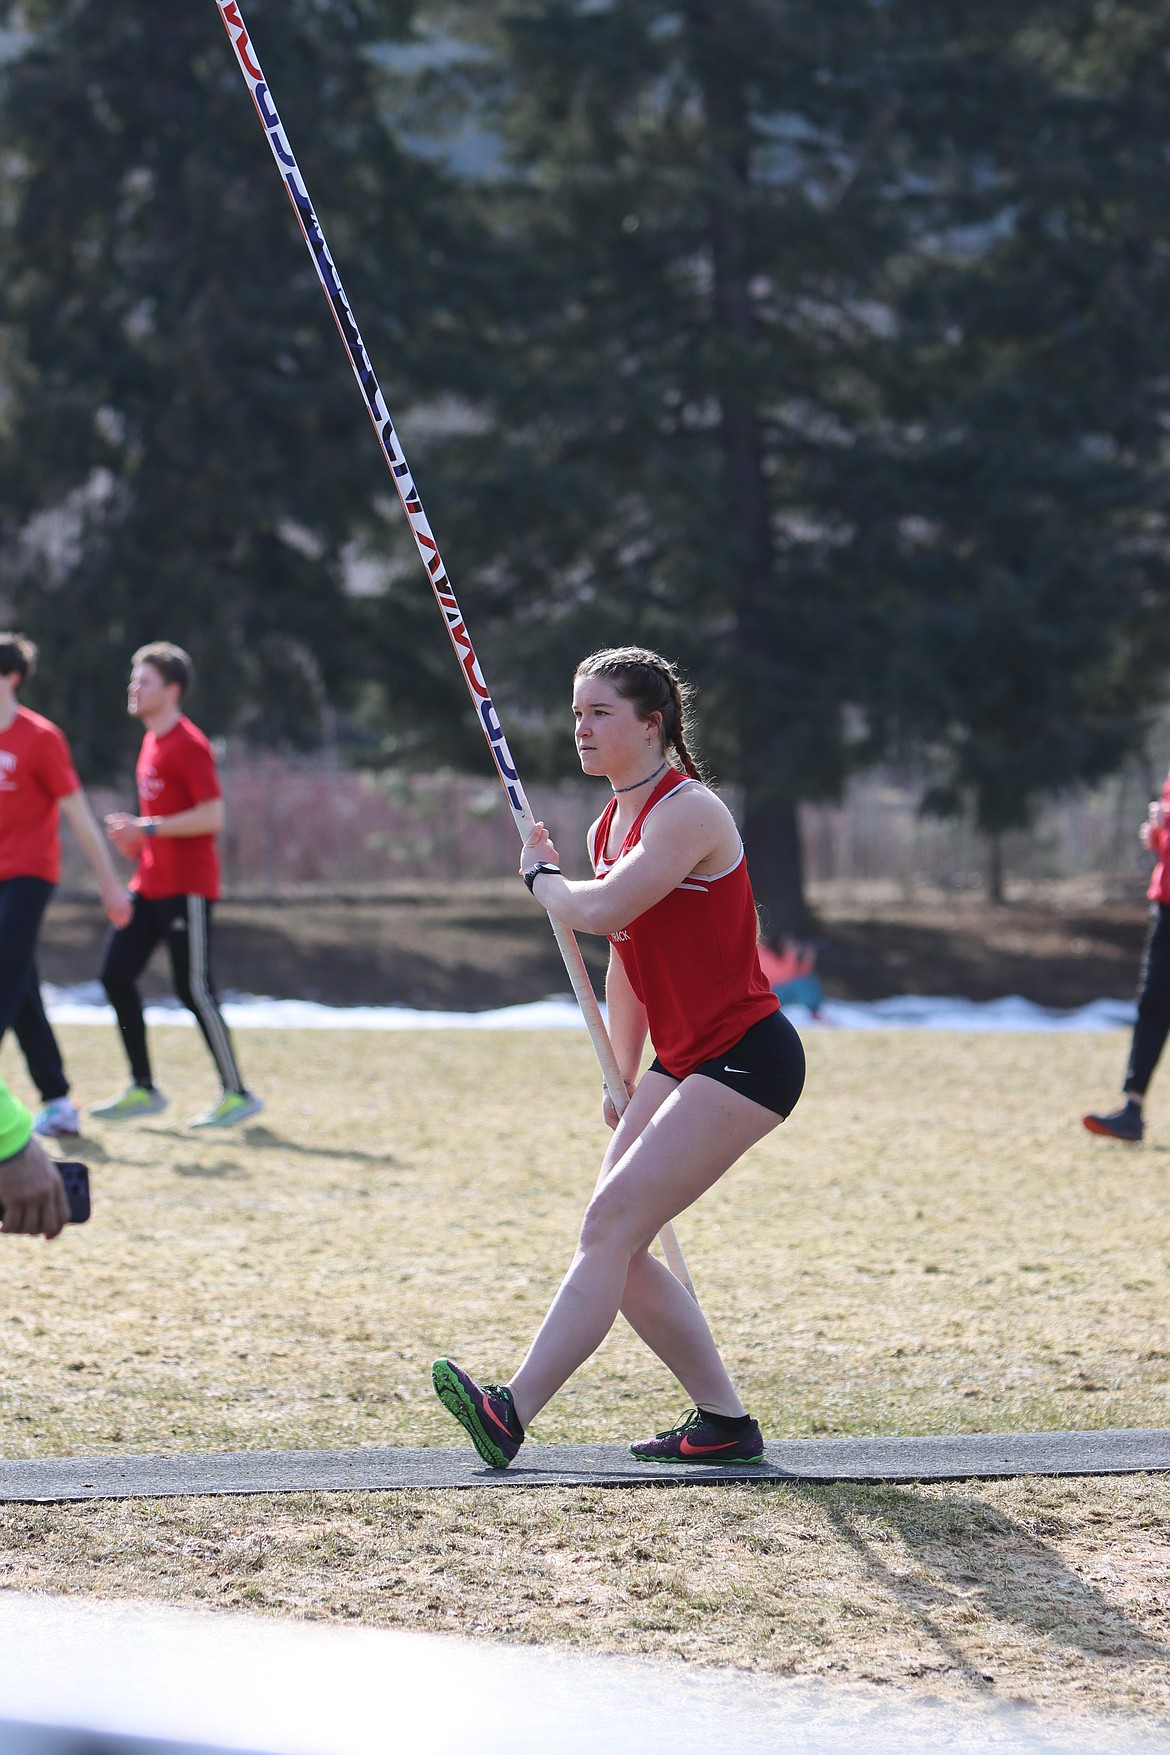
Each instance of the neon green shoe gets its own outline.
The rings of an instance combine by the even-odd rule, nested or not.
[[[90,1116],[105,1120],[116,1121],[142,1118],[159,1113],[167,1108],[169,1102],[159,1089],[132,1083],[118,1096],[89,1107]]]
[[[236,1126],[263,1110],[263,1102],[251,1092],[225,1092],[214,1106],[204,1113],[189,1120],[188,1126],[194,1129],[227,1128]]]

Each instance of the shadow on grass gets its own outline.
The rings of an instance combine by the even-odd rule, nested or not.
[[[947,1618],[966,1601],[984,1614],[1097,1659],[1124,1656],[1130,1661],[1166,1661],[1170,1648],[1146,1634],[1103,1594],[1067,1567],[1055,1549],[975,1496],[928,1497],[910,1487],[801,1486],[793,1489],[814,1503],[857,1557],[869,1578],[916,1622],[922,1634],[973,1687],[994,1698],[996,1679],[981,1660],[967,1656]],[[893,1534],[914,1570],[898,1571],[883,1555]]]
[[[356,1162],[387,1167],[398,1167],[398,1161],[390,1153],[374,1153],[355,1148],[341,1149],[305,1144],[280,1135],[265,1125],[243,1128],[234,1134],[233,1142],[252,1149],[277,1150],[289,1155],[347,1162]],[[191,1144],[191,1133],[185,1129],[160,1127],[151,1130],[156,1134]]]
[[[94,1138],[81,1134],[58,1139],[56,1143],[60,1154],[67,1157],[75,1153],[85,1161],[98,1163],[109,1161],[110,1154],[103,1144]]]
[[[202,1164],[195,1162],[176,1164],[172,1167],[176,1175],[187,1178],[243,1180],[248,1178],[248,1172],[232,1160],[222,1160],[214,1164]]]

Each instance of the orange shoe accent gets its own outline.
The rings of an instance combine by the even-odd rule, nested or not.
[[[1120,1143],[1133,1146],[1143,1142],[1138,1138],[1128,1138],[1115,1132],[1110,1128],[1104,1125],[1093,1115],[1085,1115],[1083,1119],[1083,1125],[1086,1130],[1095,1135],[1108,1138]]]
[[[691,1442],[688,1436],[684,1435],[680,1441],[679,1449],[681,1455],[690,1456],[699,1456],[719,1453],[737,1447],[739,1440],[737,1439],[714,1445],[697,1446]]]
[[[500,1419],[491,1406],[490,1399],[485,1395],[481,1402],[480,1411],[488,1416],[507,1437],[510,1441],[515,1442],[515,1436],[505,1421]]]

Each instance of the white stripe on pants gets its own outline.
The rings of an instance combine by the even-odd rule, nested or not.
[[[206,900],[201,895],[187,894],[189,976],[190,988],[197,1013],[207,1035],[225,1091],[240,1091],[244,1088],[225,1023],[210,986],[209,977],[209,955]]]

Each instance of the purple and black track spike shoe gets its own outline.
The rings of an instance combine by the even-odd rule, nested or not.
[[[493,1468],[505,1469],[516,1456],[524,1440],[524,1431],[516,1414],[510,1391],[505,1387],[489,1384],[481,1387],[466,1373],[447,1358],[435,1361],[432,1370],[432,1380],[437,1397],[464,1428],[481,1458]]]
[[[670,1463],[758,1463],[764,1460],[764,1445],[759,1424],[753,1420],[747,1421],[741,1432],[729,1432],[725,1423],[713,1421],[697,1407],[677,1425],[651,1439],[629,1445],[630,1454],[640,1461]]]

